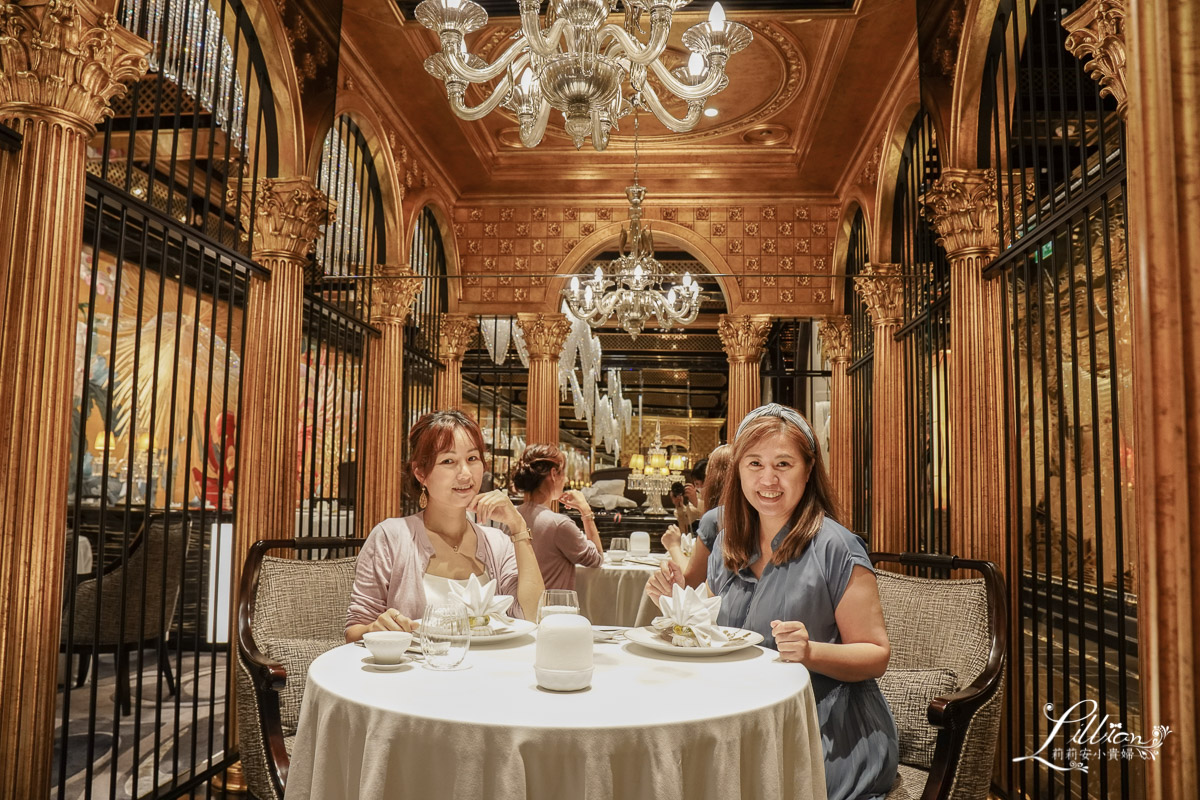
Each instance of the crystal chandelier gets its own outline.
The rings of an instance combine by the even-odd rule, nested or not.
[[[426,59],[425,70],[444,82],[452,111],[462,119],[478,120],[502,105],[517,115],[522,145],[532,148],[540,144],[552,108],[562,112],[567,132],[578,149],[589,136],[596,151],[606,148],[610,130],[637,105],[649,108],[671,132],[688,132],[699,122],[705,101],[729,85],[725,69],[728,57],[749,45],[753,37],[747,26],[726,20],[719,2],[714,2],[708,20],[685,30],[681,39],[691,54],[686,65],[670,70],[661,61],[670,34],[673,12],[688,5],[692,0],[549,0],[545,26],[538,15],[542,0],[518,0],[522,27],[513,44],[491,65],[466,50],[464,36],[487,25],[487,12],[474,0],[423,0],[414,11],[417,21],[438,34],[442,50]],[[686,102],[688,111],[681,119],[670,114],[647,77],[652,70],[662,88]],[[474,107],[466,105],[465,94],[468,83],[486,83],[500,78],[485,101]],[[623,26],[605,22],[621,2],[625,17]],[[649,14],[649,33],[642,28],[641,15]]]
[[[626,486],[631,489],[645,491],[649,504],[646,510],[646,514],[670,514],[662,505],[662,495],[668,492],[674,483],[683,481],[683,476],[678,470],[677,465],[681,466],[681,462],[669,457],[668,452],[662,445],[661,438],[660,423],[656,422],[655,438],[645,454],[632,454],[630,462],[631,471],[626,480]]]
[[[626,188],[626,195],[630,203],[628,228],[622,228],[618,257],[611,262],[607,270],[598,265],[594,273],[583,281],[575,275],[562,293],[570,315],[598,328],[615,315],[620,326],[635,339],[652,317],[662,330],[689,324],[696,319],[700,305],[700,286],[687,271],[681,277],[667,272],[654,256],[651,228],[642,223],[642,203],[647,190],[638,183],[638,121],[635,113],[634,156],[634,184]]]

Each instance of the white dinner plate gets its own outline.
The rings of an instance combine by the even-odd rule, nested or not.
[[[506,624],[512,629],[484,636],[471,636],[471,646],[484,645],[496,642],[507,641],[536,631],[537,627],[536,623],[526,620],[514,618],[512,622]],[[419,647],[420,637],[418,626],[414,645]],[[420,620],[413,620],[419,624]]]
[[[726,634],[731,636],[745,636],[741,639],[721,646],[680,647],[670,644],[662,639],[654,628],[649,626],[628,629],[625,633],[627,640],[651,649],[680,656],[699,657],[714,656],[737,651],[761,643],[765,638],[757,632],[728,627],[721,627]]]

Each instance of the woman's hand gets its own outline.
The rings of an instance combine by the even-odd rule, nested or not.
[[[574,510],[585,516],[590,514],[590,506],[587,500],[581,491],[575,490],[564,491],[558,501],[565,506]]]
[[[674,585],[685,586],[683,568],[668,558],[661,566],[659,571],[652,574],[647,582],[646,593],[655,605],[659,605],[659,599],[664,595],[671,595]]]
[[[472,501],[467,509],[476,513],[476,520],[483,524],[490,520],[497,521],[507,526],[511,532],[510,536],[526,527],[524,520],[503,490],[495,490],[490,492],[478,494]]]
[[[781,660],[787,662],[806,663],[809,657],[810,649],[809,634],[804,624],[797,621],[788,621],[772,620],[771,625],[772,631]]]
[[[396,631],[413,632],[417,626],[412,620],[393,608],[389,608],[367,627],[366,632],[385,631]]]
[[[674,547],[680,547],[682,542],[682,537],[677,525],[670,525],[661,536],[661,543],[668,552]]]

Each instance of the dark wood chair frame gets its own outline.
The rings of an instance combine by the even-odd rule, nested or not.
[[[904,566],[940,570],[971,570],[982,574],[987,595],[989,620],[992,633],[989,655],[984,670],[970,685],[950,695],[932,699],[926,718],[937,731],[934,756],[921,800],[944,800],[949,797],[969,725],[976,712],[997,693],[1003,680],[1004,663],[1008,648],[1008,613],[1006,584],[996,565],[989,561],[964,559],[949,555],[876,553],[869,554],[873,564],[898,563]]]
[[[287,681],[287,672],[283,665],[269,658],[259,650],[253,636],[256,595],[264,556],[275,551],[288,549],[297,554],[328,549],[359,549],[367,541],[362,538],[307,537],[287,539],[257,541],[251,547],[244,565],[239,584],[237,619],[239,652],[250,673],[258,706],[260,730],[267,753],[267,766],[271,781],[279,796],[283,796],[291,759],[286,751],[280,711],[279,696]]]

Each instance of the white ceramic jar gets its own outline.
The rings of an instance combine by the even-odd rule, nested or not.
[[[593,637],[590,622],[583,616],[576,614],[554,614],[544,618],[538,627],[535,655],[535,673],[538,685],[543,688],[555,691],[575,691],[587,688],[590,684],[593,671]]]

